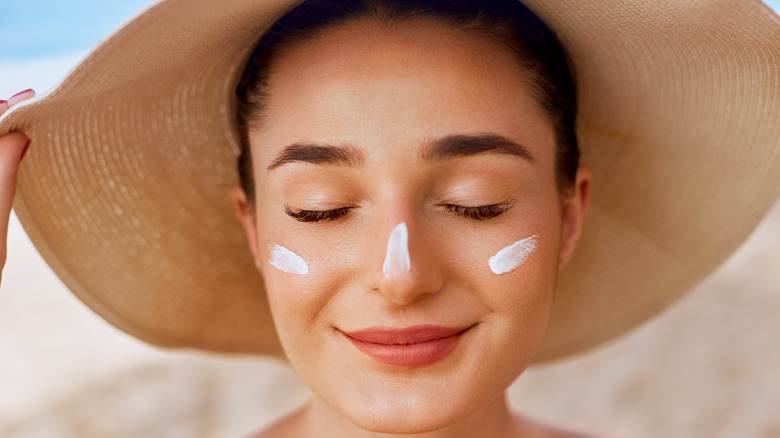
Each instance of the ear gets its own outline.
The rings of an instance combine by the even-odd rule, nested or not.
[[[590,193],[592,178],[592,174],[589,167],[580,165],[576,173],[573,195],[563,200],[562,215],[561,243],[559,253],[558,271],[563,270],[570,260],[574,252],[581,235],[584,220],[590,201]]]
[[[243,189],[240,185],[236,185],[231,190],[231,199],[237,216],[245,232],[249,246],[251,252],[257,269],[260,270],[261,266],[258,247],[259,248],[256,223],[256,217],[253,210],[248,203],[246,195]]]

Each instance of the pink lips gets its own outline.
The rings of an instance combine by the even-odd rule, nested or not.
[[[427,365],[443,359],[453,351],[462,334],[469,328],[453,328],[424,325],[420,325],[401,329],[372,328],[355,332],[343,332],[356,348],[373,359],[383,364],[410,367]]]

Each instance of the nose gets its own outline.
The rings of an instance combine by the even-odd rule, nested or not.
[[[412,228],[405,222],[401,222],[384,232],[387,237],[382,253],[384,255],[382,263],[374,268],[374,279],[372,288],[381,294],[388,300],[398,305],[408,305],[426,295],[438,292],[443,287],[443,278],[430,245],[425,240],[420,229]]]

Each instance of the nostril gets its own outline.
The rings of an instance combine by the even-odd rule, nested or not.
[[[407,274],[411,269],[411,262],[408,247],[408,229],[406,223],[402,222],[393,229],[389,237],[387,246],[386,257],[383,266],[383,274],[387,277],[392,277]]]

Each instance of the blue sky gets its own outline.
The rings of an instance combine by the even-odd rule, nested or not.
[[[154,0],[122,0],[118,1],[90,0],[0,0],[0,98],[8,97],[18,91],[31,87],[43,91],[56,84],[81,57],[107,34],[136,14],[152,4]],[[780,11],[780,0],[766,0],[776,11]]]
[[[0,62],[10,59],[22,59],[35,56],[57,55],[66,52],[87,50],[118,26],[153,2],[149,0],[131,0],[109,1],[83,0],[0,0]]]

